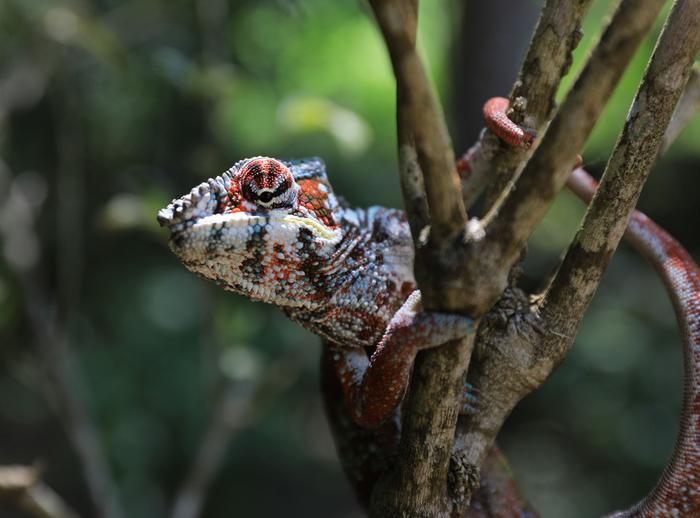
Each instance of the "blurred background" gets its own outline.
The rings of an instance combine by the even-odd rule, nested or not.
[[[365,2],[314,0],[3,0],[0,4],[0,465],[37,465],[43,481],[82,517],[106,517],[361,516],[337,461],[318,392],[319,341],[273,309],[225,292],[187,272],[167,249],[166,234],[156,225],[155,214],[166,203],[245,156],[324,157],[336,190],[354,204],[400,206],[394,134],[394,87],[387,57]],[[632,503],[652,486],[673,449],[681,398],[681,344],[671,306],[656,275],[624,244],[616,255],[585,318],[573,351],[544,387],[521,402],[499,439],[527,496],[546,517],[587,517]],[[457,150],[467,150],[482,126],[480,106],[490,96],[508,94],[537,17],[540,1],[422,1],[420,44],[445,107]],[[693,122],[656,167],[639,204],[699,257],[700,120]],[[523,285],[534,290],[553,268],[574,232],[584,210],[573,197],[563,192],[532,240]],[[588,144],[584,157],[588,169],[599,175],[620,129],[661,23],[640,49]],[[581,65],[610,8],[610,0],[595,0],[565,88]],[[26,517],[6,498],[0,497],[0,517]]]

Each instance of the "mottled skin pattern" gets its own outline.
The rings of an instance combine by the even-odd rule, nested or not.
[[[158,213],[158,221],[171,232],[170,247],[187,268],[229,290],[281,307],[291,318],[323,338],[322,377],[326,406],[344,467],[361,501],[367,505],[374,481],[390,465],[400,433],[399,410],[416,351],[471,333],[471,322],[459,316],[420,312],[420,297],[412,274],[413,248],[404,213],[380,207],[365,209],[350,208],[336,200],[320,159],[283,161],[257,156],[238,162],[221,176],[208,180]],[[641,214],[635,213],[627,234],[664,276],[686,336],[686,387],[681,431],[674,455],[656,488],[641,503],[615,516],[700,516],[697,490],[700,398],[697,392],[700,360],[700,281],[697,267],[678,243]],[[475,494],[468,516],[535,516],[509,481],[491,482],[488,462],[483,466],[482,489]],[[518,126],[507,118],[508,100],[496,97],[483,106],[487,127],[512,146],[530,147],[535,134]],[[459,160],[457,169],[468,174],[470,154]],[[583,181],[580,192],[591,193],[595,186]]]
[[[365,427],[376,427],[392,415],[403,398],[416,352],[464,336],[472,330],[471,322],[465,317],[420,311],[420,294],[416,290],[412,271],[413,245],[404,212],[380,207],[362,209],[345,207],[336,198],[328,181],[323,162],[316,158],[285,162],[265,157],[256,157],[238,162],[221,176],[200,185],[158,213],[159,222],[171,231],[170,247],[188,269],[234,292],[281,307],[289,317],[324,339],[332,350],[331,364],[338,376],[354,422]]]
[[[672,302],[683,335],[684,377],[684,394],[680,428],[673,454],[659,481],[649,494],[631,508],[609,515],[614,518],[635,517],[653,518],[672,517],[700,517],[700,269],[680,243],[641,212],[635,210],[630,219],[625,236],[656,270],[662,278]],[[484,111],[487,126],[508,143],[530,148],[534,134],[524,130],[507,119],[508,99],[494,97],[485,104]],[[590,202],[597,187],[596,182],[580,167],[581,161],[580,156],[574,170],[566,185],[586,202]]]
[[[509,107],[509,100],[501,97],[494,97],[486,101],[483,107],[483,113],[486,126],[496,135],[502,140],[514,147],[522,147],[527,148],[531,147],[536,135],[531,131],[525,129],[519,126],[510,120],[507,115],[507,111]]]
[[[625,236],[657,271],[661,277],[671,298],[684,341],[684,393],[680,427],[673,454],[660,479],[652,491],[643,499],[628,510],[614,513],[612,517],[700,517],[700,286],[700,270],[686,250],[670,235],[641,212],[633,211]],[[592,199],[597,183],[581,168],[573,172],[568,184],[570,188],[585,200]]]

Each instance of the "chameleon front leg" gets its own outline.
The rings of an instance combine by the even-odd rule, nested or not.
[[[422,311],[420,305],[420,292],[416,290],[409,297],[390,322],[382,338],[369,358],[363,349],[355,348],[337,348],[332,350],[332,360],[343,390],[344,396],[350,410],[354,422],[360,426],[369,428],[377,426],[390,416],[403,398],[416,354],[420,350],[434,347],[449,341],[465,337],[469,333],[474,331],[471,319],[461,315]]]

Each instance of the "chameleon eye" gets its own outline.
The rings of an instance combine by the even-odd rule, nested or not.
[[[258,197],[258,201],[262,203],[269,204],[273,199],[273,193],[268,191],[267,191],[260,193]]]
[[[282,162],[271,158],[261,157],[250,160],[244,165],[239,174],[240,189],[243,197],[248,201],[265,208],[277,208],[293,206],[298,188],[290,171]]]

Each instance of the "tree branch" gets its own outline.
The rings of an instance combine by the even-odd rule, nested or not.
[[[695,55],[700,47],[700,3],[692,0],[676,0],[630,110],[630,114],[607,165],[598,189],[579,229],[559,269],[545,291],[539,308],[547,327],[557,333],[550,343],[559,345],[556,349],[559,359],[563,358],[571,344],[581,318],[596,289],[604,271],[624,232],[639,195],[661,146],[665,131],[688,80]]]
[[[78,514],[65,503],[61,497],[41,481],[38,468],[29,466],[12,465],[0,467],[0,501],[10,501],[30,515],[39,518],[78,518]]]
[[[606,193],[601,193],[589,210],[582,229],[570,249],[564,263],[541,303],[531,308],[527,299],[516,290],[508,291],[482,323],[472,366],[469,373],[469,381],[477,387],[484,398],[482,411],[468,421],[460,423],[456,444],[467,460],[478,466],[511,410],[522,397],[543,383],[554,367],[560,363],[573,340],[576,327],[593,292],[589,285],[581,286],[582,281],[590,281],[594,288],[623,231],[659,147],[664,130],[687,78],[694,53],[700,43],[696,32],[700,30],[699,5],[681,0],[676,3],[641,85],[627,123],[606,170]]]
[[[580,0],[576,2],[565,0],[546,0],[517,79],[511,91],[510,98],[512,110],[509,116],[513,121],[539,133],[543,131],[555,109],[555,96],[562,77],[568,73],[572,60],[572,53],[580,41],[582,21],[593,0]],[[524,148],[505,145],[488,130],[483,130],[477,145],[479,155],[472,158],[472,162],[483,163],[484,167],[473,167],[469,179],[463,183],[463,197],[465,206],[469,208],[488,183],[484,207],[490,207],[520,167],[530,155],[531,151]]]
[[[424,67],[415,47],[418,0],[407,2],[400,0],[369,0],[387,46],[397,84],[397,116],[401,130],[401,140],[404,145],[411,139],[416,150],[418,162],[422,171],[430,217],[431,233],[447,239],[462,234],[466,221],[466,216],[459,192],[459,179],[456,172],[454,154],[443,116],[435,99]],[[402,181],[404,185],[410,185],[410,181]],[[409,171],[401,170],[402,177]]]
[[[415,48],[418,1],[370,0],[371,5],[389,51],[397,85],[397,117],[402,186],[417,255],[414,267],[424,309],[468,313],[463,301],[443,295],[435,279],[451,279],[455,277],[455,264],[434,259],[436,250],[448,252],[465,233],[467,218],[462,202],[452,147],[441,110],[433,95],[425,70]],[[441,347],[420,353],[416,360],[404,414],[398,460],[391,474],[377,484],[380,490],[374,490],[371,511],[374,516],[419,515],[443,515],[449,512],[450,503],[447,497],[447,476],[464,372],[468,363],[473,342],[471,338],[446,344]]]
[[[494,259],[492,266],[495,274],[512,265],[518,258],[526,241],[547,210],[557,192],[561,189],[574,165],[577,156],[634,52],[649,29],[663,4],[663,0],[628,0],[621,3],[584,68],[546,132],[540,144],[517,181],[517,189],[511,192],[486,215],[486,242],[482,253]]]

